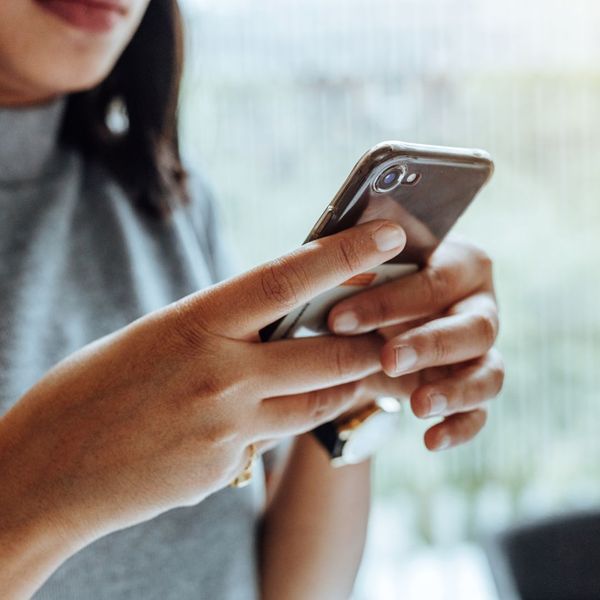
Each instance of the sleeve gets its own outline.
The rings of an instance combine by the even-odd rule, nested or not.
[[[198,171],[190,171],[188,177],[188,185],[190,200],[186,210],[193,229],[199,243],[208,259],[212,277],[215,282],[228,278],[239,272],[239,260],[230,238],[225,229],[221,213],[217,204],[213,189],[203,175]]]

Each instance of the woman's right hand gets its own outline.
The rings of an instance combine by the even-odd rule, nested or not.
[[[58,364],[0,420],[0,536],[16,551],[40,535],[49,543],[60,539],[70,554],[104,534],[151,518],[171,508],[194,504],[226,485],[242,470],[250,444],[305,432],[345,411],[353,401],[353,383],[381,369],[379,351],[382,344],[377,334],[292,340],[258,344],[256,331],[322,292],[397,255],[406,241],[399,226],[378,220],[306,245],[284,257],[181,300],[91,344]]]

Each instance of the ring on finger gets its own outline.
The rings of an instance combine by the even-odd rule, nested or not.
[[[240,474],[235,477],[230,483],[230,487],[235,488],[243,488],[250,484],[253,474],[253,468],[257,454],[257,449],[255,444],[250,444],[248,448],[248,458],[244,467]]]

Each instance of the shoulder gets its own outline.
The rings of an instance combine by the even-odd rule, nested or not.
[[[217,279],[224,279],[237,272],[237,260],[233,249],[228,241],[222,219],[222,214],[218,204],[216,192],[207,175],[202,161],[193,155],[186,154],[182,162],[187,174],[187,181],[189,202],[185,209],[195,232],[213,262]]]
[[[187,175],[187,187],[189,199],[188,211],[195,227],[202,229],[213,225],[213,221],[217,218],[216,197],[215,192],[207,175],[207,170],[205,165],[199,156],[192,150],[189,149],[182,152],[182,165]]]

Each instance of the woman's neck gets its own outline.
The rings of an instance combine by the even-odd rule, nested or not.
[[[23,103],[0,107],[0,183],[24,181],[32,181],[44,175],[52,165],[60,144],[60,131],[66,105],[66,97],[59,97],[54,100],[27,105]]]

